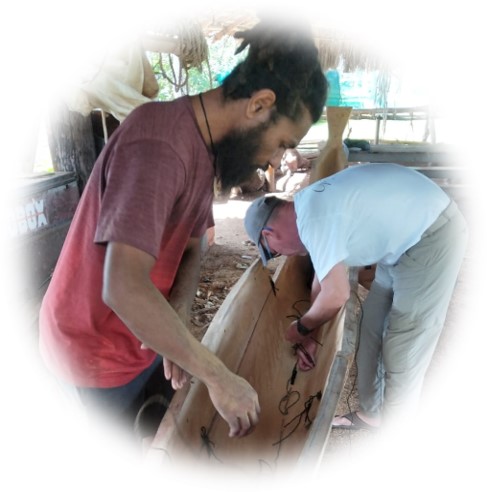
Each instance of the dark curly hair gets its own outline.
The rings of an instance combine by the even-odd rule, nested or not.
[[[301,117],[304,105],[309,111],[314,123],[319,120],[322,114],[326,99],[328,85],[319,61],[317,49],[310,35],[299,26],[280,25],[262,21],[250,30],[235,33],[235,38],[243,38],[236,54],[249,47],[248,55],[243,62],[239,63],[223,81],[223,94],[226,99],[249,98],[255,91],[265,88],[273,90],[276,95],[276,116],[285,116],[294,121]]]

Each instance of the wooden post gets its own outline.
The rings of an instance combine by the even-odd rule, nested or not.
[[[430,138],[431,143],[434,144],[436,143],[435,121],[434,117],[431,113],[431,109],[429,108],[428,107],[426,114],[426,118],[425,131],[423,137],[423,142],[427,142],[428,138]]]
[[[318,161],[311,171],[310,180],[311,183],[342,170],[346,166],[347,158],[343,149],[343,134],[353,107],[327,107],[326,112],[328,127],[329,130],[328,139]]]
[[[275,169],[271,166],[269,166],[267,170],[265,172],[266,180],[268,184],[268,191],[271,192],[275,192],[276,190]]]
[[[374,142],[376,145],[379,144],[380,138],[380,131],[382,116],[378,115],[376,117],[376,125],[375,138]]]
[[[96,159],[95,141],[94,137],[92,124],[90,116],[84,116],[77,112],[70,111],[66,105],[62,103],[58,103],[50,107],[48,130],[48,138],[54,170],[58,172],[76,172],[81,193],[84,188],[91,172]]]

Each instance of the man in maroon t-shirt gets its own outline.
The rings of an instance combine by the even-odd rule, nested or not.
[[[226,190],[244,181],[259,167],[266,169],[269,161],[278,162],[285,149],[295,147],[322,113],[327,87],[312,40],[302,34],[262,23],[240,35],[243,39],[240,51],[249,45],[248,57],[234,69],[219,88],[191,97],[186,96],[171,102],[145,104],[134,110],[111,137],[97,160],[67,237],[40,313],[40,349],[46,364],[65,383],[76,390],[84,405],[109,408],[112,415],[120,415],[135,409],[147,383],[163,359],[164,375],[174,389],[181,388],[190,373],[206,385],[215,408],[230,426],[230,436],[245,436],[257,424],[259,413],[258,395],[247,381],[228,370],[220,360],[193,337],[187,327],[191,305],[199,280],[200,242],[207,228],[213,226],[212,205],[214,179]]]

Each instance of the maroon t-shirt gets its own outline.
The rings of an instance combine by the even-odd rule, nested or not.
[[[65,381],[84,387],[113,387],[128,383],[152,363],[156,355],[153,351],[139,348],[142,344],[102,300],[102,274],[107,243],[113,241],[127,244],[144,251],[157,258],[150,276],[156,287],[168,298],[186,245],[191,237],[201,237],[213,224],[212,208],[214,171],[211,157],[200,133],[189,98],[184,97],[171,102],[151,102],[136,108],[111,137],[95,165],[76,212],[40,311],[40,349],[46,364]]]

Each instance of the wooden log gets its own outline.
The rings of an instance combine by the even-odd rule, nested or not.
[[[167,462],[186,462],[228,470],[246,472],[259,472],[263,466],[275,472],[286,471],[296,463],[307,440],[313,436],[317,428],[312,423],[321,407],[329,404],[323,397],[335,355],[343,343],[343,311],[323,327],[316,338],[323,345],[318,348],[317,366],[311,371],[293,374],[296,358],[291,346],[284,338],[284,333],[293,317],[306,310],[309,304],[311,273],[308,262],[300,256],[283,260],[273,277],[273,284],[268,270],[258,260],[248,269],[226,298],[204,337],[202,342],[221,358],[227,367],[247,379],[258,392],[261,408],[260,422],[254,432],[243,439],[229,438],[227,424],[214,409],[204,385],[196,381],[187,390],[176,393],[148,452],[149,458],[167,458]]]
[[[332,174],[344,168],[347,162],[347,157],[343,149],[343,134],[352,109],[351,107],[326,107],[328,130],[328,139],[320,155],[312,169],[310,177],[310,183]]]
[[[269,166],[265,173],[266,180],[268,184],[268,191],[271,192],[275,192],[276,190],[276,184],[275,171],[273,167]]]

